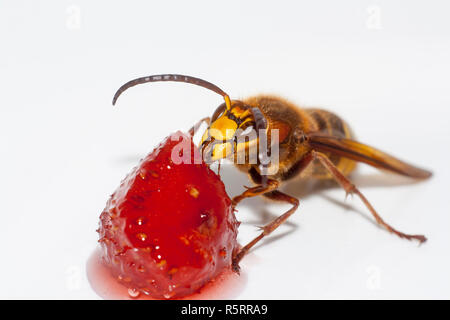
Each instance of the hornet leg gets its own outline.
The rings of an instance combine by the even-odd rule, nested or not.
[[[209,126],[210,122],[210,117],[205,117],[199,121],[193,126],[191,128],[188,132],[191,136],[194,136],[200,126],[203,122],[206,122]]]
[[[382,226],[390,232],[395,234],[401,238],[404,238],[410,240],[414,239],[419,241],[421,244],[427,240],[425,236],[421,235],[416,235],[406,234],[395,229],[384,221],[378,214],[371,204],[365,197],[335,166],[328,158],[325,154],[316,151],[312,151],[313,156],[318,159],[323,166],[332,174],[334,178],[341,186],[345,190],[347,194],[356,194],[362,201],[369,210],[375,219],[377,223]]]
[[[266,181],[266,186],[264,190],[264,184],[249,189],[242,194],[236,197],[232,200],[235,205],[245,198],[254,196],[263,195],[273,200],[287,202],[293,205],[293,207],[280,216],[275,219],[265,226],[261,227],[262,233],[251,241],[245,246],[240,249],[235,255],[232,263],[234,271],[239,272],[239,263],[252,247],[263,238],[271,233],[288,219],[297,209],[299,205],[299,200],[280,191],[276,190],[279,185],[278,181],[263,178],[260,175],[257,180]],[[310,153],[305,157],[301,166],[300,171],[304,170],[314,159],[313,155]],[[271,183],[273,187],[269,187]]]

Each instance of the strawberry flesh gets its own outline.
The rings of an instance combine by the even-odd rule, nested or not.
[[[164,141],[140,162],[124,180],[108,201],[100,217],[99,234],[103,261],[122,284],[156,298],[175,298],[185,296],[195,292],[226,268],[230,268],[233,252],[237,247],[236,239],[238,223],[235,218],[230,199],[220,178],[203,162],[190,136],[177,132]],[[180,155],[186,163],[180,163]]]

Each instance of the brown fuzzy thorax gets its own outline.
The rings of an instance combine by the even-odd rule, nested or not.
[[[346,138],[352,138],[353,136],[350,129],[346,123],[333,113],[319,109],[303,109],[298,107],[294,104],[280,97],[265,95],[258,95],[244,100],[244,103],[253,107],[258,107],[267,119],[269,142],[271,130],[275,129],[279,130],[279,171],[269,178],[275,179],[280,181],[289,179],[297,175],[298,169],[301,167],[302,159],[312,150],[306,141],[299,141],[298,136],[299,132],[306,134],[314,132],[321,132],[328,135]],[[355,162],[335,155],[330,155],[330,160],[346,175],[352,171],[355,167]],[[314,163],[310,169],[306,171],[306,174],[310,174],[317,178],[330,178],[329,174],[325,172],[323,167]],[[259,171],[258,166],[252,165],[237,165],[239,169],[248,172],[253,166],[253,170]]]

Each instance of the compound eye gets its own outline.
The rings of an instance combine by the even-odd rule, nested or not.
[[[225,103],[222,103],[215,111],[212,116],[211,121],[212,122],[213,122],[219,118],[219,117],[223,115],[224,111],[226,110],[226,106]]]

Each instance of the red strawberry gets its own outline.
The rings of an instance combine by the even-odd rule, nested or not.
[[[138,290],[155,298],[174,298],[187,295],[196,291],[225,268],[230,267],[233,251],[237,246],[236,240],[238,223],[235,218],[230,200],[220,179],[202,160],[197,151],[186,157],[182,150],[197,150],[190,137],[178,132],[165,140],[136,167],[128,175],[108,201],[106,207],[100,216],[99,241],[102,247],[102,259],[118,280],[129,288]],[[193,164],[178,163],[181,155]]]

